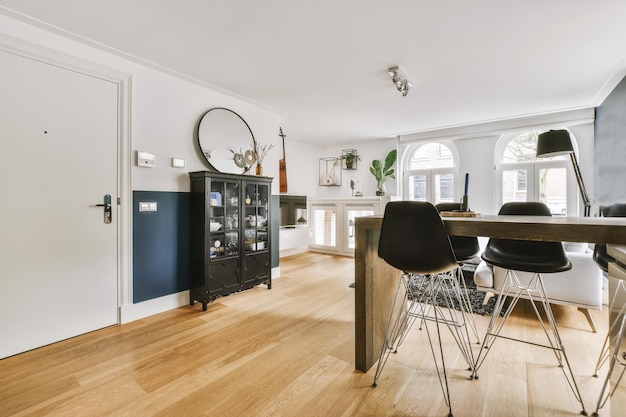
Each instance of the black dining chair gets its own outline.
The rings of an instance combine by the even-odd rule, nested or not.
[[[415,319],[425,320],[427,333],[439,381],[451,417],[452,412],[446,367],[441,340],[440,325],[445,325],[450,331],[471,371],[475,365],[467,327],[466,312],[462,309],[464,296],[456,274],[459,265],[454,253],[444,224],[435,206],[426,202],[406,201],[388,203],[385,210],[378,247],[378,255],[390,265],[402,271],[398,282],[396,296],[393,303],[373,383],[375,388],[390,353],[395,352],[404,340]],[[429,329],[428,322],[436,323],[437,337],[432,337]],[[439,344],[439,354],[435,349],[434,344]]]
[[[595,244],[593,255],[593,258],[596,263],[604,272],[608,272],[608,264],[615,261],[614,258],[607,254],[606,244]],[[626,217],[626,203],[617,203],[607,206],[600,206],[599,213],[602,217]]]
[[[476,257],[480,250],[479,242],[477,237],[450,236],[450,241],[457,261],[462,264]],[[448,212],[461,211],[461,203],[437,203],[435,206],[439,212]]]
[[[558,331],[556,323],[543,283],[549,274],[571,269],[571,262],[567,257],[561,242],[553,242],[491,238],[481,256],[486,263],[507,269],[503,286],[500,290],[474,369],[474,379],[478,378],[477,372],[494,344],[496,338],[503,338],[522,342],[550,349],[554,352],[558,362],[574,395],[583,408],[582,414],[587,416],[584,404]],[[501,332],[508,318],[522,295],[529,299],[548,341],[547,345],[535,343],[530,341],[502,335]],[[498,215],[551,216],[551,212],[545,204],[537,202],[511,202],[503,205]],[[533,273],[529,282],[520,282],[514,271],[523,271]],[[551,331],[549,332],[536,304],[541,306],[547,318]],[[508,297],[509,304],[505,307],[505,301]]]
[[[457,269],[459,281],[463,287],[465,296],[467,293],[465,278],[463,274],[463,266],[470,263],[468,261],[476,258],[480,251],[479,241],[477,237],[449,236],[450,241],[455,257],[462,268]],[[461,203],[438,203],[435,206],[440,213],[445,212],[450,212],[461,211],[462,207]],[[470,313],[470,325],[478,343],[480,343],[476,324],[474,319],[472,306],[469,296],[464,301],[466,304],[466,311]]]

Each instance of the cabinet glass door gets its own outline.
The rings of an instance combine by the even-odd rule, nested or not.
[[[210,245],[209,249],[211,258],[238,255],[239,251],[239,233],[238,229],[239,219],[239,200],[240,196],[238,182],[218,181],[211,181],[210,195],[209,214],[210,218],[209,227],[209,233]]]
[[[258,251],[268,249],[269,239],[269,231],[268,227],[269,221],[269,201],[270,197],[268,184],[252,184],[248,183],[245,187],[245,211],[243,220],[245,224],[244,233],[244,248],[246,252]]]

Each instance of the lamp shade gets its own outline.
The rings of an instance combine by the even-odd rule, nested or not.
[[[563,129],[564,130],[551,130],[538,135],[537,149],[536,156],[542,158],[558,156],[568,154],[572,154],[574,151],[569,132]]]

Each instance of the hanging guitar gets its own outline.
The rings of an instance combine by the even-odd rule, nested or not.
[[[279,175],[280,193],[286,193],[288,188],[287,187],[287,178],[286,163],[285,146],[285,142],[284,142],[286,135],[284,135],[282,131],[282,127],[281,126],[279,135],[282,139],[283,151],[283,158],[279,160]]]

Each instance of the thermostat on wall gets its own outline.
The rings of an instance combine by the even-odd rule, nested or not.
[[[155,156],[154,152],[142,151],[137,151],[137,164],[138,166],[154,168],[155,166]]]

